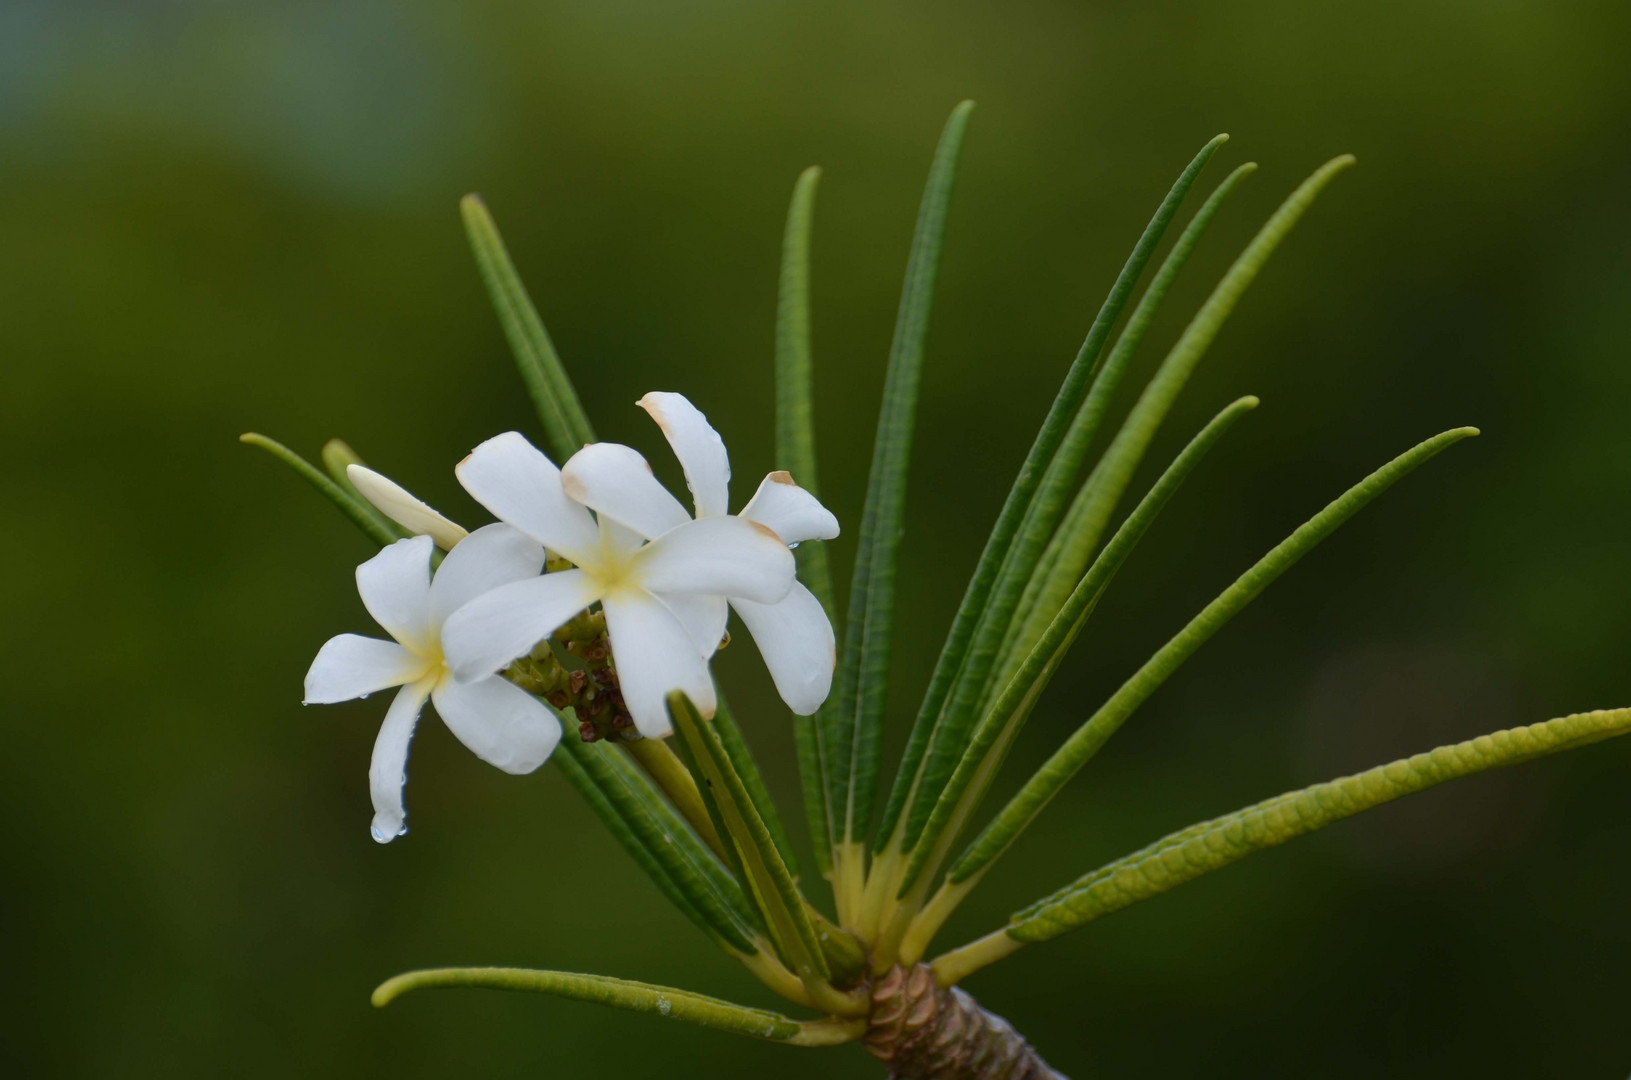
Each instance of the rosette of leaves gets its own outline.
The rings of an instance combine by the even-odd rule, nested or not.
[[[1289,195],[1225,272],[1113,431],[1107,422],[1130,363],[1169,290],[1216,216],[1255,166],[1236,167],[1200,203],[1132,302],[1183,203],[1227,136],[1216,136],[1185,168],[1154,214],[1112,286],[1063,380],[990,533],[947,635],[893,778],[880,790],[880,747],[890,667],[898,557],[919,383],[954,175],[973,104],[965,102],[951,113],[934,156],[915,229],[892,343],[832,695],[815,716],[795,718],[805,817],[828,896],[812,895],[759,769],[727,707],[706,719],[679,693],[668,702],[684,756],[657,754],[635,742],[564,740],[553,761],[661,892],[703,933],[809,1018],[733,1004],[694,992],[597,975],[503,968],[448,968],[400,974],[375,990],[378,1006],[419,987],[476,986],[526,990],[602,1003],[801,1047],[860,1041],[898,1077],[1014,1078],[1056,1075],[1007,1023],[985,1011],[957,984],[982,967],[1287,840],[1388,801],[1454,779],[1624,733],[1631,728],[1631,708],[1578,713],[1469,740],[1284,794],[1185,828],[1065,884],[982,937],[930,957],[935,934],[1058,793],[1183,662],[1307,552],[1398,480],[1477,429],[1455,427],[1410,447],[1342,493],[1240,575],[1123,682],[977,832],[971,826],[1030,713],[1123,563],[1201,458],[1259,402],[1247,395],[1223,407],[1122,515],[1133,477],[1178,395],[1267,259],[1352,157],[1328,161]],[[799,176],[787,218],[775,328],[776,465],[817,493],[809,297],[811,224],[819,170]],[[592,426],[484,205],[472,195],[462,204],[467,233],[551,449],[562,460],[594,437]],[[358,459],[341,442],[323,454],[328,475],[268,439],[246,435],[286,459],[380,544],[402,535],[351,490],[343,470]],[[799,574],[839,625],[837,599],[824,545],[799,547]]]

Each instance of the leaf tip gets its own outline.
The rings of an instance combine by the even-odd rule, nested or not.
[[[387,980],[374,989],[369,1000],[374,1008],[384,1008],[397,998],[402,991],[403,976],[399,975]]]
[[[1332,158],[1317,170],[1314,176],[1318,177],[1329,178],[1357,164],[1357,157],[1349,152]]]

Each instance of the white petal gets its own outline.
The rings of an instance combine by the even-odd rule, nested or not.
[[[507,680],[496,676],[463,685],[446,679],[432,692],[437,712],[454,735],[479,758],[509,773],[519,775],[532,772],[548,759],[561,737],[561,724],[545,705]]]
[[[811,493],[796,484],[790,474],[783,470],[768,474],[740,516],[760,522],[773,530],[787,545],[795,545],[804,541],[833,539],[839,535],[839,521]]]
[[[609,517],[650,540],[689,520],[690,515],[683,506],[655,477],[644,457],[630,447],[613,443],[598,443],[585,446],[562,467],[562,483],[569,496],[603,517]]]
[[[584,507],[568,498],[561,486],[560,473],[553,463],[517,432],[507,432],[481,443],[454,471],[467,491],[496,517],[522,530],[549,549],[574,562],[593,557],[598,544],[598,536],[594,520]]]
[[[725,632],[729,613],[728,602],[723,596],[700,594],[666,594],[658,597],[682,622],[698,648],[699,654],[705,658],[711,658],[717,650]]]
[[[658,424],[683,468],[688,486],[692,493],[698,517],[728,514],[729,459],[724,442],[702,413],[682,394],[667,392],[650,392],[637,402]]]
[[[406,780],[406,765],[410,744],[420,712],[430,689],[430,679],[424,679],[403,687],[394,698],[376,739],[369,770],[370,790],[375,812],[370,831],[376,842],[387,843],[406,831],[403,790]]]
[[[376,622],[400,642],[417,652],[424,652],[432,639],[428,635],[428,601],[431,575],[429,562],[435,545],[428,535],[397,540],[357,568],[356,578],[361,599]]]
[[[623,565],[631,555],[647,541],[642,535],[621,524],[609,515],[601,515],[597,521],[600,529],[602,558],[618,565]]]
[[[599,585],[581,569],[568,569],[505,585],[486,593],[455,611],[443,625],[441,642],[448,665],[458,681],[469,682],[492,675],[513,660],[529,652],[533,646],[599,597]]]
[[[467,530],[453,522],[385,476],[363,466],[352,464],[347,467],[347,476],[360,493],[376,508],[389,518],[416,535],[429,535],[439,547],[449,551],[467,535]]]
[[[494,523],[476,530],[448,554],[436,572],[430,588],[430,618],[432,631],[438,633],[445,619],[463,605],[502,585],[539,576],[544,564],[545,550],[526,534],[504,523]]]
[[[782,601],[768,606],[739,599],[731,602],[755,642],[782,698],[796,715],[810,715],[816,712],[830,692],[836,660],[834,631],[820,602],[801,584],[797,583]]]
[[[673,690],[683,690],[705,716],[712,716],[716,708],[715,694],[708,668],[683,624],[660,600],[639,589],[619,589],[602,599],[613,657],[623,698],[637,729],[644,737],[664,737],[672,731],[665,698]]]
[[[412,682],[423,676],[430,663],[396,642],[350,634],[342,634],[330,639],[320,650],[309,669],[304,682],[304,704],[321,704],[345,701],[366,696],[379,690]]]
[[[635,553],[633,575],[646,588],[657,593],[704,593],[744,598],[771,604],[785,596],[792,584],[795,570],[793,556],[785,544],[769,528],[737,516],[699,518],[674,529]]]

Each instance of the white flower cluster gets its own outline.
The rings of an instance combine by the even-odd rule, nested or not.
[[[586,446],[559,468],[522,436],[512,431],[483,442],[454,471],[465,489],[500,520],[469,533],[383,476],[353,464],[348,475],[376,508],[417,535],[394,543],[357,568],[358,590],[367,609],[394,642],[342,633],[322,646],[305,679],[306,703],[341,702],[399,685],[374,746],[369,779],[375,811],[371,832],[383,844],[406,831],[402,793],[409,743],[427,697],[455,736],[482,759],[510,773],[528,773],[546,761],[562,736],[559,721],[545,705],[498,674],[594,602],[600,604],[624,702],[641,736],[662,738],[671,732],[665,696],[680,689],[709,717],[717,705],[708,663],[723,637],[731,607],[752,635],[783,699],[799,715],[813,714],[831,691],[836,638],[820,602],[796,580],[792,545],[839,535],[836,518],[785,472],[771,472],[739,515],[728,514],[729,461],[724,443],[699,410],[678,393],[650,393],[637,403],[656,420],[680,462],[693,497],[694,517],[653,475],[643,456],[627,446],[603,442]],[[545,573],[546,550],[572,567]],[[435,545],[449,550],[433,578],[430,567]]]

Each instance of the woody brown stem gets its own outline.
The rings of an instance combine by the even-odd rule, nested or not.
[[[877,980],[872,989],[873,1009],[862,1045],[889,1067],[889,1077],[904,1080],[1063,1080],[1005,1020],[983,1009],[969,994],[957,987],[940,987],[928,966],[921,963],[910,968],[895,966]]]

